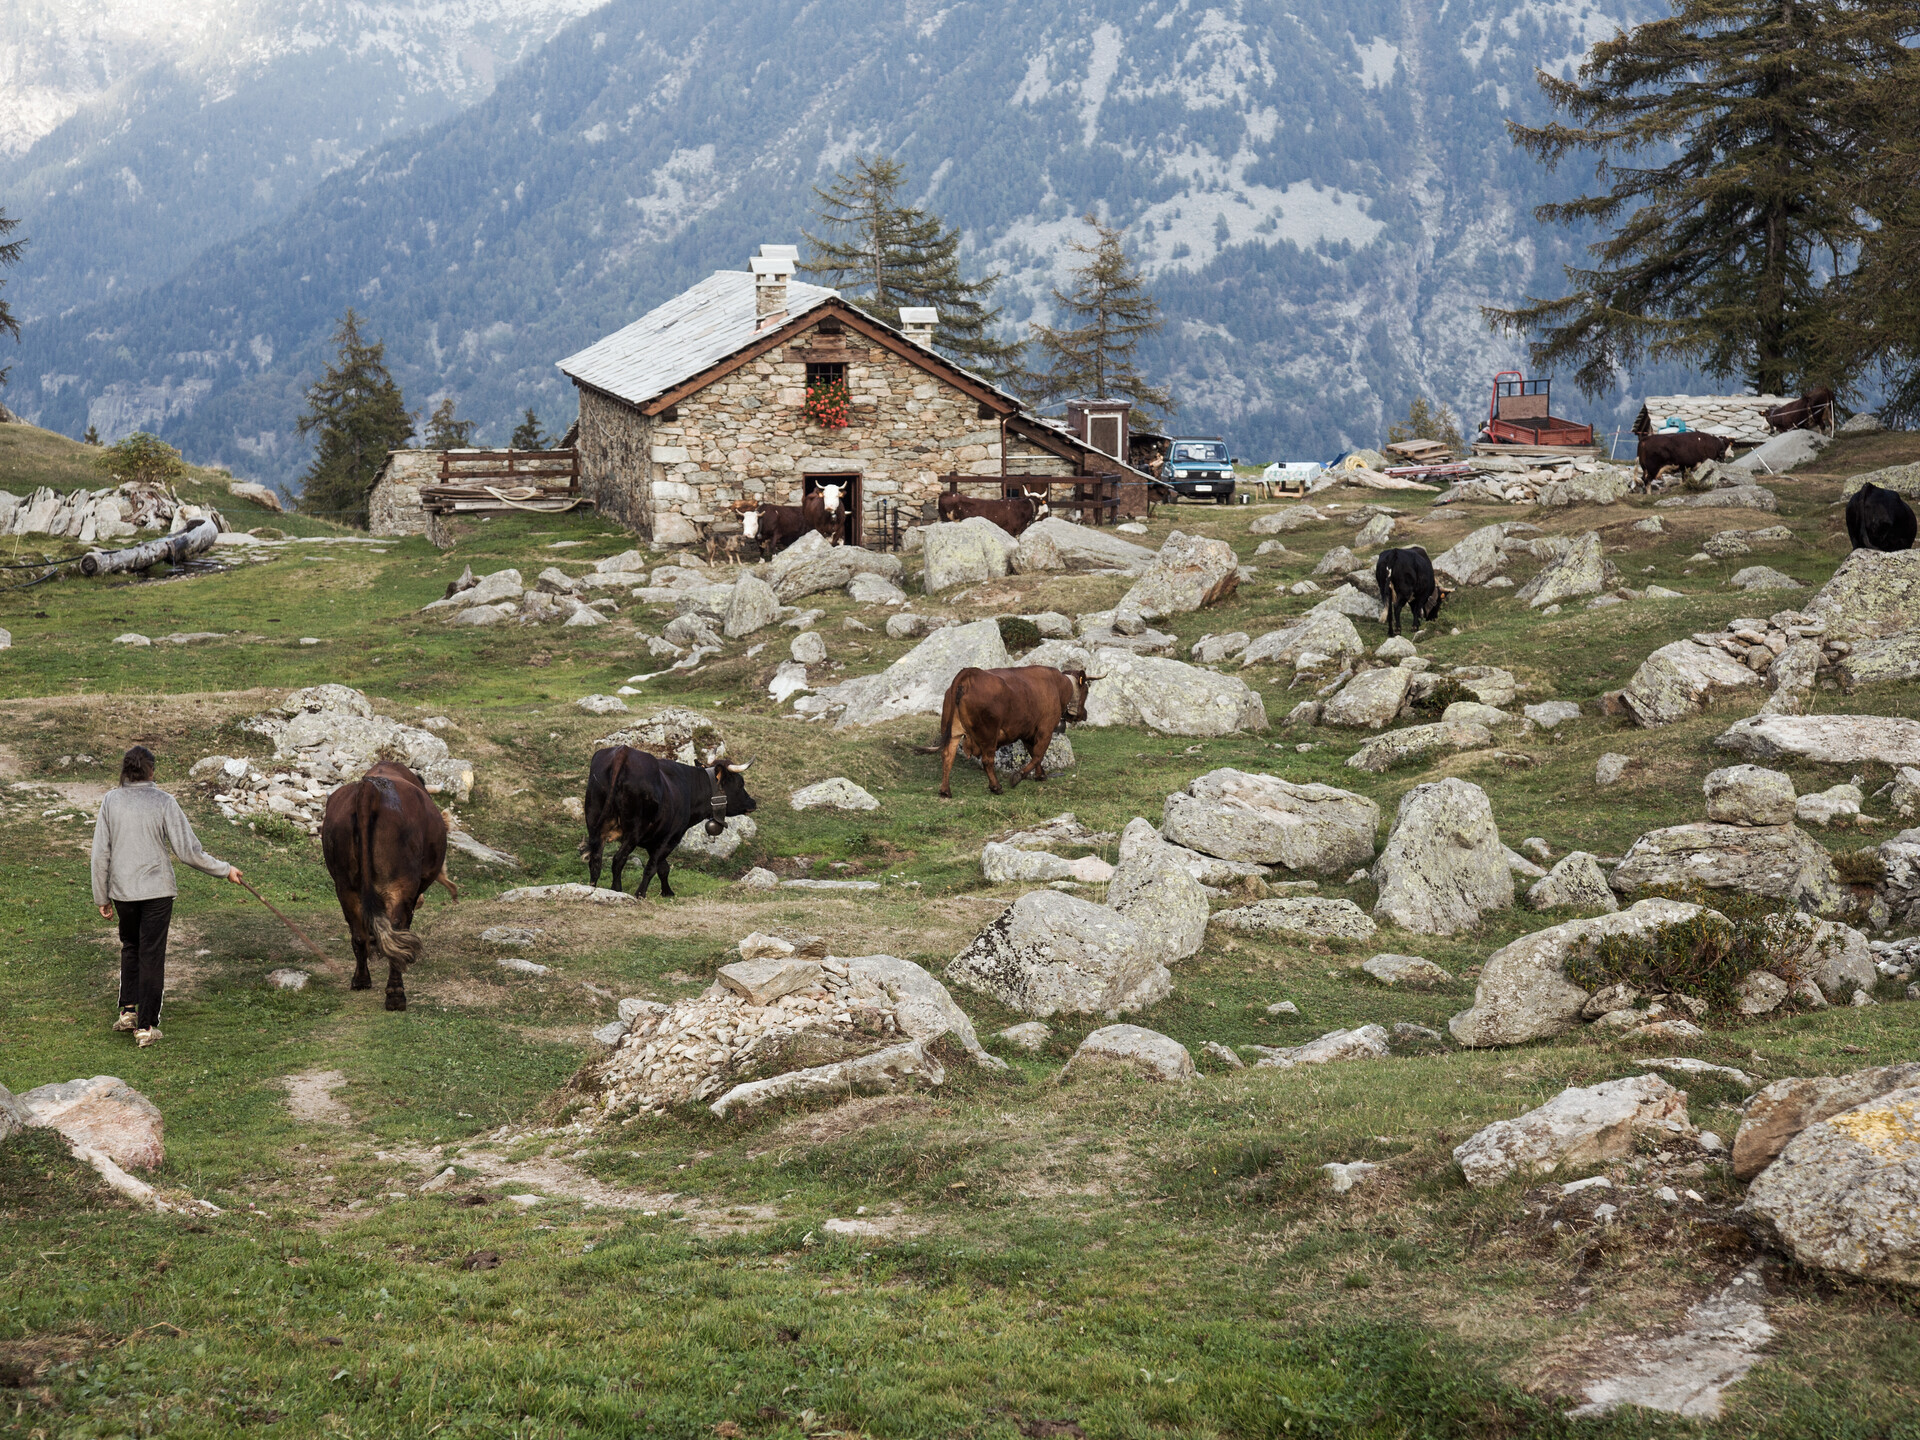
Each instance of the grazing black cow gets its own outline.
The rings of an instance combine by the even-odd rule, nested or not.
[[[1375,576],[1382,604],[1381,621],[1387,625],[1390,638],[1400,633],[1399,618],[1402,607],[1410,607],[1417,624],[1436,618],[1442,603],[1453,592],[1437,585],[1429,555],[1419,547],[1384,550],[1376,559]]]
[[[612,861],[612,887],[620,890],[624,865],[635,848],[645,848],[649,858],[635,894],[643,897],[654,874],[660,877],[662,897],[672,898],[668,859],[691,826],[704,820],[709,835],[722,833],[725,817],[748,814],[758,807],[740,779],[751,763],[720,762],[703,768],[662,759],[635,747],[617,746],[597,751],[592,759],[584,806],[587,836],[582,848],[593,884],[598,887],[603,844],[611,837],[619,842]]]
[[[1687,471],[1708,460],[1731,459],[1734,442],[1728,437],[1693,431],[1674,433],[1659,433],[1642,436],[1639,441],[1637,459],[1641,474],[1641,488],[1649,490],[1662,471],[1672,466]]]
[[[1848,533],[1852,548],[1888,552],[1912,549],[1916,536],[1916,516],[1904,498],[1896,492],[1868,482],[1848,500],[1845,513]]]

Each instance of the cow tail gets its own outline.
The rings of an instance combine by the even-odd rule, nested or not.
[[[355,831],[360,863],[360,900],[362,913],[372,945],[386,960],[404,967],[419,959],[424,949],[423,940],[409,932],[396,930],[388,917],[376,884],[373,844],[378,811],[376,781],[363,779],[357,799]]]
[[[927,754],[942,753],[950,741],[956,723],[958,706],[971,677],[978,672],[974,667],[960,671],[949,686],[943,701],[941,727],[937,743],[928,747],[916,747],[916,753]]]

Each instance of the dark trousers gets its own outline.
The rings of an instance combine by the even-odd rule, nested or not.
[[[166,950],[173,900],[173,896],[139,900],[115,900],[121,951],[120,1009],[136,1008],[138,1027],[144,1029],[157,1027],[163,1000]]]

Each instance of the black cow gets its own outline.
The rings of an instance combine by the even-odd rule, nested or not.
[[[649,859],[635,893],[643,897],[654,874],[660,877],[662,897],[671,898],[669,858],[691,826],[704,820],[710,836],[724,831],[724,817],[748,814],[758,807],[740,779],[751,763],[719,762],[706,768],[664,760],[636,747],[618,746],[596,751],[591,763],[584,807],[587,837],[582,847],[594,886],[598,887],[603,844],[611,837],[619,842],[612,861],[612,887],[620,890],[624,865],[635,848],[645,848]]]
[[[1832,432],[1836,394],[1829,388],[1821,387],[1806,391],[1799,397],[1763,412],[1763,418],[1773,434],[1799,428]]]
[[[1382,604],[1381,621],[1387,625],[1390,638],[1400,633],[1400,610],[1410,606],[1416,623],[1424,623],[1436,617],[1443,601],[1453,592],[1437,585],[1430,558],[1422,548],[1409,548],[1383,550],[1377,558],[1374,573]]]
[[[1852,548],[1888,552],[1912,549],[1916,536],[1916,518],[1914,512],[1899,493],[1868,482],[1848,500],[1845,513],[1848,533]]]
[[[1637,454],[1642,489],[1650,489],[1662,471],[1671,466],[1687,471],[1708,460],[1722,460],[1732,458],[1733,442],[1730,438],[1696,431],[1650,434],[1640,438]]]

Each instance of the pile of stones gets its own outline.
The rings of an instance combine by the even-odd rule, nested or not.
[[[0,536],[48,535],[89,545],[133,538],[142,530],[176,533],[211,518],[220,532],[230,526],[217,510],[184,502],[169,486],[133,481],[93,491],[77,490],[63,494],[44,487],[23,498],[0,489]]]

